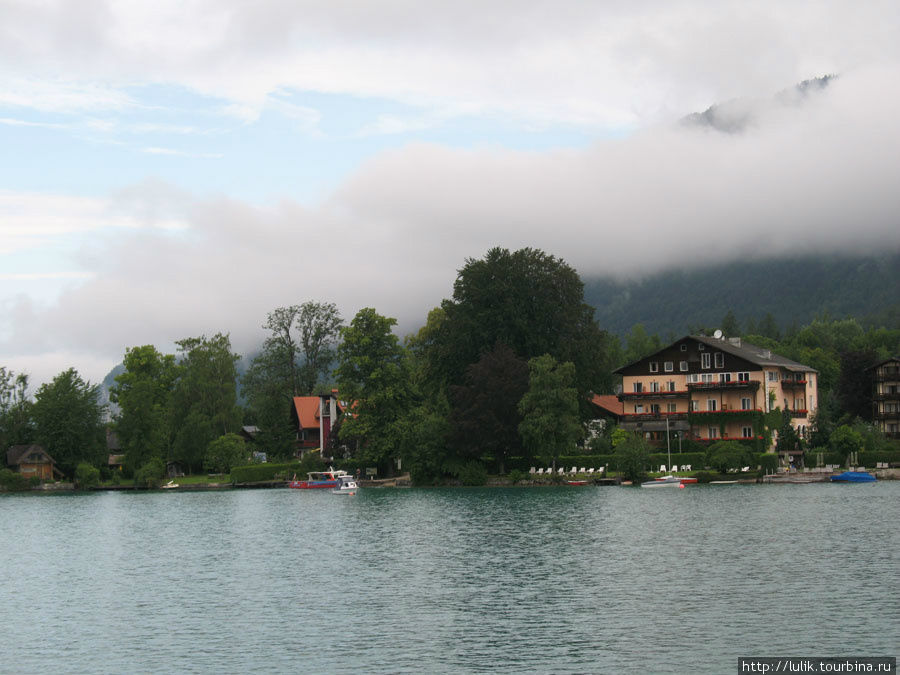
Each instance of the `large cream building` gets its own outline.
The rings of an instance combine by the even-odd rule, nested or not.
[[[623,388],[619,398],[624,406],[623,428],[644,433],[650,440],[665,441],[668,432],[670,439],[682,438],[704,441],[727,439],[752,440],[762,438],[762,414],[777,408],[789,411],[793,425],[801,435],[806,435],[809,417],[817,407],[817,371],[737,338],[686,336],[652,355],[618,369],[623,379]]]

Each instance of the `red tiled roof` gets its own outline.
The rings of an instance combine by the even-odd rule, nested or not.
[[[320,398],[317,396],[300,396],[293,399],[294,406],[301,429],[310,429],[319,428],[319,404]]]
[[[614,415],[619,416],[624,415],[624,403],[618,399],[616,395],[598,395],[594,394],[592,398],[592,403],[596,406]]]

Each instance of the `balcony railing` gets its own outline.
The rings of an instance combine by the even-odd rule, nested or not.
[[[878,420],[883,420],[896,419],[900,420],[900,411],[879,411],[874,414],[874,418]]]
[[[876,370],[874,377],[874,381],[878,382],[891,381],[896,381],[900,380],[900,369],[891,367]]]
[[[793,419],[797,419],[806,418],[808,415],[808,411],[804,409],[799,409],[797,410],[788,410],[789,415]]]
[[[782,388],[792,388],[805,387],[807,384],[807,380],[783,379],[781,382]]]
[[[624,392],[619,395],[619,400],[623,401],[628,400],[645,400],[649,398],[683,398],[689,395],[688,390],[679,390],[675,391],[658,391]]]
[[[873,395],[874,400],[900,400],[900,392],[878,392]]]
[[[624,414],[624,422],[661,421],[669,420],[672,421],[688,420],[688,412],[661,412],[655,413],[649,412],[647,413],[628,413]]]
[[[753,380],[749,381],[712,382],[687,383],[688,390],[693,391],[724,390],[744,390],[753,391],[758,390],[760,385],[759,381]]]

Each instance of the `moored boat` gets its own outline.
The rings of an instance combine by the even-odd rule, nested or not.
[[[682,480],[677,477],[671,476],[668,476],[641,483],[641,488],[658,488],[669,487],[680,488],[684,487]]]
[[[289,482],[288,487],[295,489],[331,489],[339,487],[343,476],[351,476],[346,471],[340,470],[329,470],[318,472],[308,472],[308,480],[293,480]]]
[[[348,474],[339,476],[339,486],[331,490],[332,494],[339,494],[354,495],[358,489],[358,485],[354,477]]]
[[[585,480],[571,479],[573,480],[568,480],[564,481],[566,485],[575,486],[585,486],[589,484],[589,481]]]
[[[831,481],[836,482],[872,482],[876,481],[876,477],[873,475],[866,472],[861,472],[847,471],[840,474],[831,476]]]

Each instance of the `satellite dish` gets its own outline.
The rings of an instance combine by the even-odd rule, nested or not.
[[[718,329],[716,329],[713,335],[713,337],[717,339],[721,339],[723,338],[723,334],[722,330]]]

